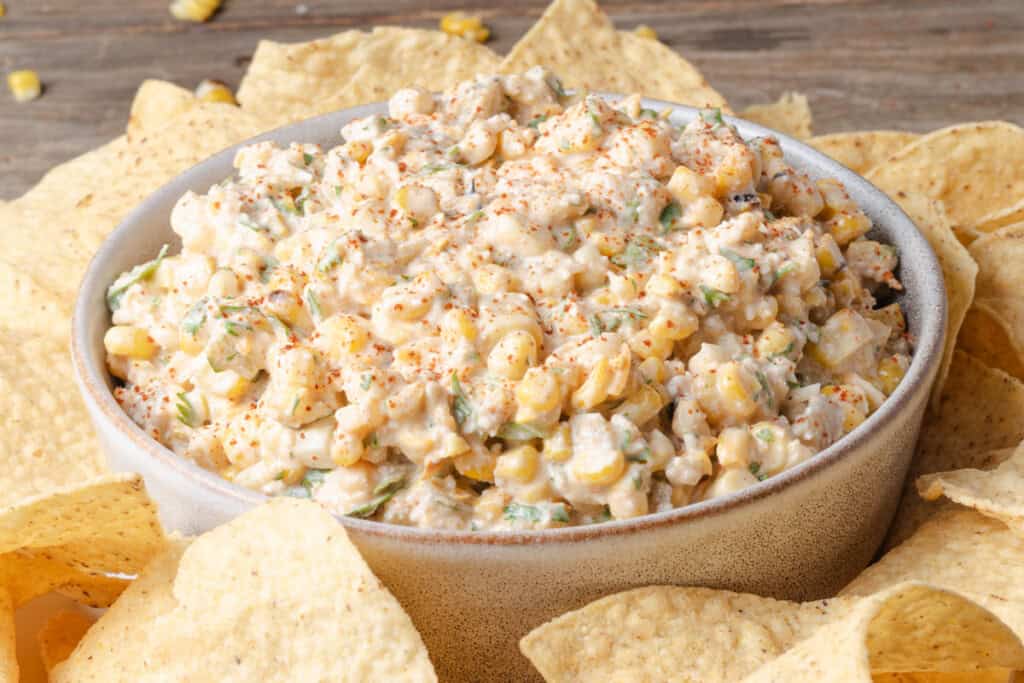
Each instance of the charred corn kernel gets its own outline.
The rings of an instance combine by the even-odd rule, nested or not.
[[[317,346],[324,349],[328,355],[337,359],[349,354],[359,353],[364,349],[369,341],[370,336],[362,319],[356,316],[347,314],[337,314],[323,320],[318,328]]]
[[[723,430],[719,435],[716,447],[716,456],[720,464],[724,467],[747,467],[752,443],[749,431],[743,427],[730,427]]]
[[[844,246],[867,233],[872,227],[871,220],[862,212],[858,211],[854,213],[845,212],[838,214],[826,222],[826,226],[829,232],[840,246]]]
[[[755,346],[758,356],[762,358],[770,358],[780,356],[790,357],[795,349],[795,337],[789,329],[780,324],[773,324],[763,330],[757,341]]]
[[[654,40],[658,40],[658,34],[654,29],[646,25],[642,24],[635,27],[634,32],[637,36],[648,39]]]
[[[835,274],[843,263],[843,257],[838,245],[832,235],[826,234],[822,238],[815,251],[816,258],[821,274],[826,277],[830,277]]]
[[[42,89],[40,81],[36,72],[31,70],[16,70],[8,74],[7,79],[8,87],[16,102],[23,103],[36,99],[40,96]]]
[[[651,358],[656,358],[662,360],[666,360],[671,354],[674,344],[673,340],[666,338],[655,338],[648,329],[644,329],[631,337],[628,342],[631,349],[637,356],[644,360]]]
[[[361,459],[365,449],[361,438],[359,438],[352,434],[336,430],[333,435],[329,453],[331,460],[335,465],[345,467],[353,465]]]
[[[639,369],[642,375],[647,381],[659,383],[664,383],[668,375],[668,371],[664,361],[658,358],[652,357],[646,359],[640,364]]]
[[[235,297],[240,293],[240,289],[238,279],[234,272],[225,268],[216,271],[211,277],[207,287],[207,293],[216,297]]]
[[[609,388],[612,378],[612,372],[608,360],[602,356],[591,370],[587,378],[581,386],[572,394],[571,401],[573,407],[578,410],[586,410],[597,406],[608,398]]]
[[[504,335],[488,354],[487,365],[491,372],[507,379],[520,380],[529,368],[537,363],[538,353],[537,342],[530,333],[522,330],[516,330]]]
[[[221,0],[174,0],[170,6],[170,12],[175,18],[183,21],[206,22],[221,5]]]
[[[649,279],[646,285],[646,292],[651,295],[664,298],[671,298],[680,295],[683,290],[682,285],[674,278],[668,275],[656,274]]]
[[[572,454],[572,448],[571,431],[567,423],[560,423],[552,435],[544,439],[543,449],[542,454],[545,459],[552,462],[564,462],[570,458]]]
[[[516,417],[517,422],[527,422],[556,407],[561,399],[561,394],[557,378],[553,372],[544,368],[531,368],[526,373],[521,381],[516,385],[515,394],[519,410]]]
[[[699,323],[697,316],[684,305],[677,302],[672,302],[663,305],[659,312],[651,322],[649,329],[654,339],[668,339],[674,341],[682,340],[690,336],[697,330]]]
[[[733,361],[722,365],[718,368],[715,378],[715,385],[728,413],[732,415],[747,417],[753,414],[757,410],[757,405],[753,397],[753,392],[750,387],[750,382],[739,364]]]
[[[109,354],[122,356],[136,360],[149,360],[157,354],[159,347],[146,330],[134,326],[122,325],[117,325],[109,328],[104,336],[104,347]]]
[[[344,153],[350,158],[358,163],[363,164],[373,150],[372,144],[366,141],[360,140],[346,142],[343,148]]]
[[[236,400],[246,393],[251,385],[250,381],[233,370],[225,370],[223,371],[214,373],[210,381],[206,385],[212,393],[232,400]]]
[[[656,416],[662,408],[664,404],[662,397],[656,390],[647,385],[643,385],[636,393],[626,399],[614,412],[627,418],[638,426],[645,424]]]
[[[478,481],[493,483],[495,466],[497,457],[484,449],[467,451],[457,456],[452,460],[456,469],[462,475]]]
[[[212,103],[223,103],[237,106],[237,102],[231,89],[223,82],[211,79],[204,79],[198,85],[195,90],[195,97],[200,101]]]
[[[571,463],[572,472],[578,479],[586,483],[597,486],[602,486],[610,484],[618,480],[622,475],[625,469],[625,459],[621,451],[613,448],[608,449],[603,448],[591,450],[587,448],[584,452],[576,453]]]
[[[879,385],[883,392],[887,395],[892,394],[902,379],[906,370],[904,366],[896,356],[888,356],[880,360],[877,369],[877,374]]]
[[[710,195],[714,190],[715,182],[712,178],[700,174],[683,165],[676,168],[666,187],[676,200],[684,204],[689,204],[701,197]]]
[[[845,384],[843,385],[827,385],[821,389],[821,394],[832,399],[843,409],[843,430],[846,434],[851,431],[866,419],[868,406],[867,399],[859,388]]]
[[[533,446],[523,445],[507,451],[498,457],[494,469],[494,475],[496,479],[508,480],[525,483],[533,479],[538,469],[539,453]]]

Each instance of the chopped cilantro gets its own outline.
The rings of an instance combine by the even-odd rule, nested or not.
[[[542,115],[536,117],[530,121],[527,125],[532,128],[537,129],[542,122],[546,121],[549,117],[546,115]]]
[[[553,230],[553,235],[559,249],[565,250],[569,250],[576,246],[578,239],[577,232],[573,226],[569,225],[568,226],[558,227]]]
[[[795,347],[794,342],[790,342],[784,349],[778,352],[773,353],[768,356],[769,359],[774,359],[780,357],[787,357],[793,351]]]
[[[507,422],[499,430],[497,436],[502,439],[514,441],[524,441],[539,438],[543,438],[544,434],[531,425],[513,422]]]
[[[551,506],[550,515],[552,521],[563,523],[568,523],[570,519],[568,507],[562,503],[558,503]]]
[[[734,251],[723,247],[719,249],[719,254],[733,263],[740,272],[749,270],[755,267],[755,263],[754,259],[744,257]]]
[[[755,396],[755,400],[759,400],[763,395],[766,405],[770,408],[774,408],[774,395],[766,377],[762,371],[758,370],[755,374],[757,380],[759,384],[760,388]]]
[[[239,330],[253,331],[253,326],[246,322],[241,322],[228,320],[224,320],[225,331],[232,336],[239,336]]]
[[[452,389],[453,397],[452,414],[457,423],[460,427],[473,415],[473,409],[468,397],[463,388],[456,373],[452,372]]]
[[[627,461],[637,463],[646,463],[650,460],[651,452],[648,447],[644,447],[643,449],[636,453],[628,455],[626,458]]]
[[[327,474],[329,474],[331,470],[327,469],[317,469],[311,468],[306,470],[300,485],[311,495],[315,486],[322,484]]]
[[[794,271],[796,268],[796,264],[791,262],[787,262],[774,272],[771,282],[769,286],[773,286],[777,281],[789,273]]]
[[[772,443],[775,439],[774,431],[769,428],[765,427],[760,429],[755,433],[755,437],[762,441],[766,443]]]
[[[764,481],[768,475],[761,472],[760,469],[760,463],[754,462],[749,464],[749,471],[760,481]]]
[[[308,165],[312,163],[314,158],[312,154],[307,153],[303,153],[303,158],[305,165]]]
[[[311,314],[315,320],[319,320],[322,316],[322,311],[318,300],[315,294],[311,288],[307,287],[304,294],[305,301],[309,309]]]
[[[664,234],[673,230],[676,222],[680,217],[682,212],[679,203],[675,201],[671,201],[661,212],[659,217],[659,221],[662,227],[662,233]]]
[[[280,199],[274,198],[270,198],[271,203],[277,208],[280,213],[285,213],[296,216],[301,215],[301,208],[290,195],[286,195],[285,198]]]
[[[700,118],[705,122],[711,124],[715,128],[725,124],[720,108],[714,108],[712,109],[705,109],[700,111]]]
[[[334,240],[326,247],[324,255],[319,260],[316,267],[319,272],[324,273],[328,272],[334,267],[343,263],[343,258],[338,248],[338,240]]]
[[[182,329],[191,336],[195,337],[201,327],[205,324],[207,316],[206,306],[207,300],[205,297],[195,302],[186,313],[181,322]]]
[[[708,305],[717,308],[720,304],[732,300],[730,295],[715,288],[709,287],[702,284],[699,286],[704,302]]]
[[[367,373],[362,376],[360,386],[363,391],[368,391],[374,380],[373,374]]]
[[[198,426],[196,423],[197,417],[194,409],[185,392],[180,392],[176,394],[178,401],[176,404],[177,420],[186,426],[194,428]]]
[[[657,111],[652,109],[646,108],[641,108],[639,112],[639,118],[643,119],[644,118],[656,119],[659,116]]]
[[[368,502],[349,511],[346,515],[354,517],[367,518],[375,514],[381,506],[387,502],[400,490],[404,487],[406,482],[403,476],[388,478],[376,486],[373,491],[374,497]]]
[[[515,521],[541,522],[543,518],[543,514],[539,507],[513,502],[504,507],[503,515],[506,520]]]
[[[106,294],[107,307],[112,311],[117,309],[125,292],[134,284],[150,278],[155,273],[166,256],[169,246],[164,243],[155,259],[136,266],[126,273],[122,274],[109,288]]]
[[[238,219],[238,224],[255,232],[265,232],[269,230],[269,228],[259,224],[242,214]]]
[[[622,252],[611,257],[611,262],[617,266],[624,268],[641,268],[647,264],[654,252],[660,251],[665,248],[655,240],[642,234],[630,241]]]

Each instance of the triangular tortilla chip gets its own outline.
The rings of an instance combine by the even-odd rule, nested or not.
[[[920,135],[906,132],[881,130],[838,133],[813,137],[807,141],[810,145],[862,176],[896,152],[916,140]]]
[[[751,105],[739,112],[740,117],[768,127],[795,138],[800,139],[810,138],[812,134],[812,115],[806,95],[796,92],[786,92],[775,102]]]

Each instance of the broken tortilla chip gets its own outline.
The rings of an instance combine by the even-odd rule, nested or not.
[[[699,107],[717,107],[729,112],[725,99],[708,85],[702,74],[691,64],[662,43],[627,32],[618,32],[606,14],[591,0],[555,0],[536,23],[514,46],[499,67],[500,74],[521,73],[534,66],[542,66],[557,74],[565,87],[625,94],[639,93],[648,97]]]
[[[991,367],[996,368],[1024,381],[1024,354],[1008,320],[1011,313],[1014,320],[1024,319],[1016,306],[1011,310],[998,300],[990,302],[984,299],[976,299],[966,314],[957,342],[957,347]]]
[[[348,538],[343,525],[314,502],[278,498],[196,539],[183,552],[178,545],[151,565],[85,636],[74,653],[54,670],[53,681],[110,680],[140,680],[144,674],[176,681],[212,677],[225,681],[339,680],[436,681],[425,647],[412,622],[368,567]]]
[[[1024,448],[1018,447],[1012,456],[990,471],[968,468],[921,476],[916,483],[919,493],[925,500],[934,500],[943,496],[961,505],[972,508],[985,515],[999,520],[1024,538]]]
[[[493,73],[501,59],[488,48],[475,42],[435,31],[392,27],[377,27],[372,32],[348,31],[327,38],[292,45],[261,40],[236,95],[242,109],[275,125],[279,125],[352,106],[386,99],[399,89],[416,86],[437,92],[479,74]]]
[[[808,140],[809,144],[860,175],[864,175],[874,167],[899,150],[918,139],[919,135],[907,132],[882,130],[839,133],[813,137]]]
[[[1010,123],[997,121],[955,125],[926,135],[891,155],[886,161],[874,167],[867,175],[868,179],[892,196],[901,191],[921,194],[943,202],[954,224],[973,225],[993,211],[1016,204],[1024,193],[1024,175],[1017,172],[1024,164],[1024,130]]]
[[[4,589],[0,586],[0,683],[19,683],[19,669],[17,660],[16,635],[14,612],[14,608],[11,598]]]
[[[196,105],[198,102],[193,93],[186,89],[169,82],[149,78],[141,84],[132,101],[126,133],[129,140],[135,140],[147,135],[157,134],[164,126]]]
[[[990,460],[993,452],[1018,445],[1024,437],[1024,384],[1001,371],[989,367],[961,351],[955,351],[941,400],[926,415],[898,511],[886,541],[886,547],[891,548],[908,538],[925,520],[943,509],[943,504],[921,500],[913,483],[921,475],[963,468],[987,469],[1000,464]]]
[[[1024,223],[1024,199],[1022,199],[1010,206],[998,209],[978,219],[972,227],[980,233],[989,233],[1005,227],[1019,223]]]
[[[738,115],[742,118],[749,120],[795,138],[804,140],[812,136],[812,115],[806,95],[796,92],[785,92],[776,102],[752,105],[742,110]]]

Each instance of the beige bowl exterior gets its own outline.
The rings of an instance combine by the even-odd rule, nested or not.
[[[890,399],[851,434],[802,465],[741,492],[669,512],[594,526],[522,533],[449,532],[401,527],[345,517],[341,520],[375,572],[397,597],[422,633],[442,681],[527,681],[538,677],[518,650],[518,638],[544,621],[615,591],[650,584],[702,585],[793,599],[812,599],[831,595],[857,574],[875,554],[895,510],[940,357],[945,328],[945,296],[941,272],[929,245],[899,208],[859,176],[794,140],[742,120],[729,119],[746,138],[776,134],[790,162],[815,177],[837,176],[874,221],[879,238],[898,246],[906,294],[901,298],[917,348],[906,377]],[[81,287],[73,319],[73,356],[80,387],[111,468],[142,473],[168,527],[189,534],[201,533],[259,504],[265,496],[227,482],[165,449],[132,423],[111,396],[112,381],[105,368],[102,335],[110,323],[103,292],[119,273],[154,255],[162,243],[178,244],[167,221],[175,201],[188,189],[201,192],[232,172],[233,147],[198,165],[155,193],[123,221],[95,256]],[[379,103],[338,112],[270,132],[256,139],[336,144],[338,130],[351,119],[385,111]],[[674,109],[673,118],[681,123],[697,115],[695,109],[647,99],[645,107]]]

